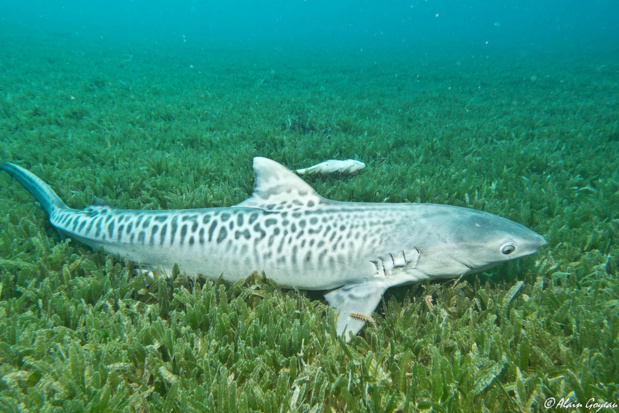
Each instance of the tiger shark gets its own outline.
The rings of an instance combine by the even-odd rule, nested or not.
[[[280,163],[257,156],[253,162],[255,181],[254,193],[246,200],[232,207],[178,210],[124,210],[99,202],[80,210],[69,208],[46,183],[27,170],[10,163],[1,163],[0,168],[10,174],[34,196],[49,216],[51,225],[61,234],[91,247],[138,263],[142,268],[170,275],[175,264],[187,275],[202,274],[206,277],[234,282],[245,278],[254,271],[263,272],[280,287],[304,290],[326,290],[325,298],[330,305],[339,310],[336,331],[348,339],[359,331],[370,318],[387,288],[428,280],[455,277],[487,269],[504,262],[532,254],[547,243],[542,236],[522,225],[486,212],[447,205],[420,203],[376,203],[340,202],[323,198],[308,184]]]

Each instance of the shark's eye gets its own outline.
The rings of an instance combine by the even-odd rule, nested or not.
[[[516,247],[512,242],[504,244],[500,247],[501,254],[505,255],[509,255],[516,251]]]

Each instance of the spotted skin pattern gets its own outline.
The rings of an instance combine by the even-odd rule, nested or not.
[[[174,264],[182,263],[181,270],[214,278],[221,276],[228,281],[235,281],[245,277],[253,271],[268,271],[268,276],[283,287],[324,290],[337,287],[357,277],[360,270],[368,277],[386,274],[406,262],[402,251],[393,251],[386,263],[377,257],[366,261],[364,270],[356,263],[363,258],[363,252],[377,250],[385,240],[380,229],[392,225],[399,218],[386,208],[369,212],[359,208],[324,206],[305,207],[299,206],[278,205],[265,210],[253,208],[222,208],[170,211],[141,211],[114,209],[108,206],[92,206],[80,211],[70,209],[56,210],[52,214],[49,222],[62,233],[94,248],[102,248],[107,252],[139,262],[143,267],[169,274]],[[317,283],[317,276],[297,279],[297,273],[332,273]],[[332,275],[340,273],[341,279]]]
[[[144,269],[170,274],[175,264],[188,275],[202,274],[213,279],[221,278],[233,282],[244,278],[254,271],[262,272],[282,287],[312,290],[333,290],[324,295],[330,305],[340,310],[336,330],[340,335],[347,331],[356,334],[377,306],[384,292],[390,287],[427,279],[452,277],[489,268],[502,262],[531,254],[546,243],[542,236],[521,225],[489,213],[446,205],[420,204],[354,203],[333,201],[320,197],[314,189],[285,167],[265,158],[254,158],[255,188],[251,197],[234,207],[164,211],[122,210],[100,202],[81,210],[69,209],[47,184],[25,169],[9,163],[0,166],[31,192],[49,215],[51,224],[62,234],[96,249],[134,261]]]

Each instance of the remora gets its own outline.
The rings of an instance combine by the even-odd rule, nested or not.
[[[431,279],[454,277],[490,268],[498,264],[534,253],[547,242],[543,237],[522,225],[486,212],[446,205],[405,203],[400,204],[341,202],[326,199],[287,168],[272,160],[256,156],[254,160],[255,188],[251,197],[234,207],[159,211],[116,209],[100,202],[81,210],[69,209],[49,186],[29,171],[7,162],[0,166],[18,181],[34,196],[49,215],[51,224],[62,234],[89,246],[138,263],[141,267],[170,274],[175,263],[185,274],[202,274],[213,279],[221,277],[231,283],[244,278],[254,271],[263,272],[281,287],[305,290],[330,290],[324,295],[330,305],[340,310],[336,328],[338,334],[358,332],[378,305],[383,294],[389,287]]]

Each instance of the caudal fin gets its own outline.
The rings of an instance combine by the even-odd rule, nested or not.
[[[44,182],[39,178],[27,170],[16,165],[7,162],[0,164],[0,169],[5,171],[18,181],[21,184],[33,195],[50,217],[54,210],[68,208],[52,189]]]

